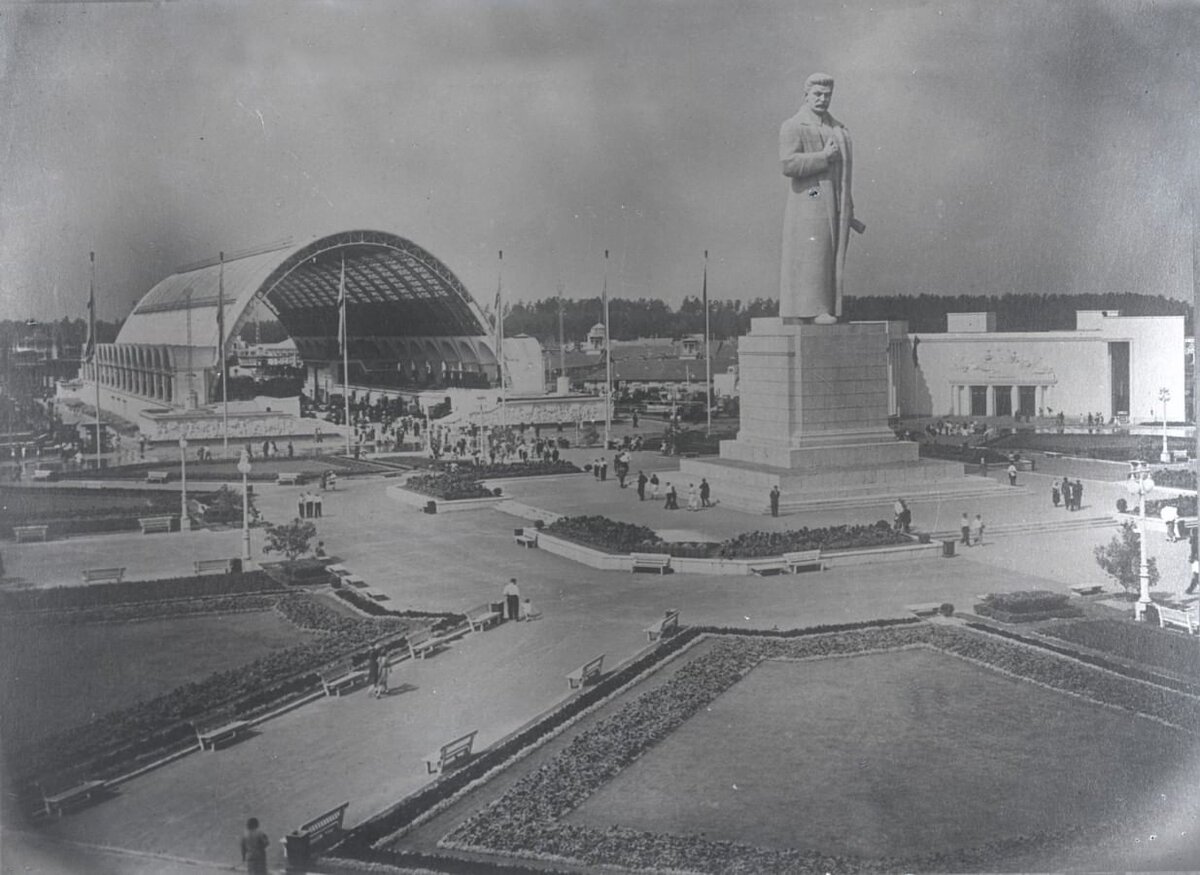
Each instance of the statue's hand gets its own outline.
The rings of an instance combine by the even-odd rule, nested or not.
[[[840,160],[840,151],[837,143],[835,139],[830,138],[825,144],[823,152],[827,160],[832,161]]]

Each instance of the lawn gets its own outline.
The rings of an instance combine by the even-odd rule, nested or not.
[[[1179,732],[1143,718],[1050,691],[936,651],[918,650],[798,662],[766,661],[594,793],[564,820],[597,829],[620,825],[658,833],[691,834],[771,848],[813,848],[827,854],[878,857],[954,849],[1115,816],[1174,782],[1177,763],[1193,758],[1187,739]]]
[[[29,741],[84,723],[91,717],[169,692],[184,683],[245,664],[263,655],[311,639],[311,634],[299,630],[274,611],[255,612],[121,623],[23,626],[7,623],[0,632],[0,733],[8,750],[23,748]]]

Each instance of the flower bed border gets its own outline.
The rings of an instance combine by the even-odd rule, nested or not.
[[[562,751],[457,826],[438,843],[446,850],[504,855],[503,867],[524,858],[577,865],[639,869],[649,857],[666,870],[841,872],[871,870],[976,871],[1033,859],[1084,835],[1101,840],[1115,834],[1112,822],[1099,822],[1026,836],[1005,838],[962,849],[903,857],[872,858],[834,857],[816,851],[764,849],[732,842],[712,842],[695,837],[647,833],[621,826],[603,830],[563,823],[561,818],[655,742],[679,726],[766,658],[816,658],[924,645],[1055,690],[1112,707],[1130,709],[1183,731],[1195,732],[1200,703],[1131,678],[1081,666],[1077,655],[1008,633],[995,637],[962,628],[909,621],[839,630],[798,630],[791,634],[691,628],[649,655],[665,658],[700,634],[737,639],[737,647],[720,644],[693,659],[662,686],[644,693],[615,714],[583,732]],[[354,859],[397,865],[407,860],[404,852],[369,847],[370,842],[394,832],[395,817],[419,801],[441,804],[455,792],[505,762],[505,747],[513,755],[521,752],[512,740],[483,754],[478,762],[413,796],[385,814],[362,825],[339,850]],[[529,730],[551,732],[575,700]],[[555,785],[554,774],[564,768],[571,779]],[[1016,646],[1003,638],[1011,638],[1037,647]],[[629,668],[644,668],[645,656]]]

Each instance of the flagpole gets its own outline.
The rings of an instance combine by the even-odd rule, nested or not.
[[[96,469],[100,470],[101,464],[102,436],[100,394],[100,369],[98,359],[98,346],[96,334],[95,299],[95,252],[89,252],[90,260],[89,323],[89,331],[91,339],[91,354],[95,392],[95,429],[96,451]]]
[[[347,298],[345,286],[345,259],[343,251],[341,259],[341,271],[339,289],[340,327],[340,342],[342,347],[343,365],[343,387],[344,409],[346,432],[346,456],[351,456],[351,436],[352,428],[350,418],[350,405],[348,383],[348,347]]]
[[[706,383],[705,391],[706,425],[706,435],[711,436],[711,417],[712,383],[711,372],[710,333],[710,318],[707,289],[707,273],[708,251],[704,250],[704,264],[702,290],[702,296],[705,315],[704,320],[705,343]]]
[[[611,361],[611,341],[609,321],[609,307],[607,287],[609,251],[606,249],[604,254],[605,260],[603,284],[603,316],[605,335],[606,382],[605,397],[605,411],[604,452],[609,448],[612,406],[611,402],[612,386]]]
[[[506,365],[503,353],[503,306],[502,283],[502,268],[503,250],[498,250],[498,278],[496,324],[497,338],[497,350],[500,367],[499,372],[501,387],[501,403],[502,427],[507,428],[507,390],[505,376]],[[482,432],[482,422],[480,426]]]
[[[223,290],[224,254],[222,250],[219,254],[220,262],[218,297],[218,354],[220,358],[223,411],[223,458],[228,458],[229,451],[228,442],[228,416],[227,373],[225,347],[224,296]]]

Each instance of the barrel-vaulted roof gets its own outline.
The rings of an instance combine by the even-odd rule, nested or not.
[[[405,238],[384,232],[359,230],[330,235],[299,247],[286,246],[246,253],[180,270],[156,284],[138,303],[122,328],[116,342],[208,347],[218,346],[218,302],[224,300],[226,346],[259,301],[274,313],[306,359],[337,357],[339,317],[338,298],[344,270],[348,335],[352,352],[358,346],[386,348],[389,341],[415,337],[481,337],[491,333],[491,323],[450,269],[430,253]]]

